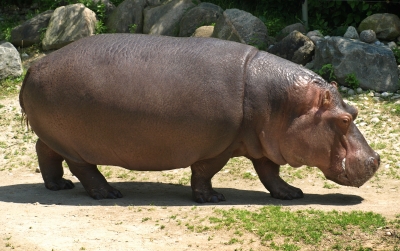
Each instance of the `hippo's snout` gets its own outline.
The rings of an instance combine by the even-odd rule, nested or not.
[[[374,150],[373,154],[364,161],[364,169],[363,171],[359,173],[357,172],[350,176],[351,182],[351,186],[358,187],[362,186],[365,182],[371,178],[380,166],[380,155],[376,152]]]

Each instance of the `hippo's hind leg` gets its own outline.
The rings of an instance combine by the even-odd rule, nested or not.
[[[270,193],[273,198],[288,200],[295,199],[303,197],[303,192],[298,188],[292,186],[287,183],[279,176],[279,172],[280,166],[276,164],[267,158],[262,158],[260,159],[251,159],[255,169],[261,181],[266,188]]]
[[[97,199],[111,198],[113,199],[123,197],[120,191],[116,189],[109,185],[105,178],[100,172],[97,168],[97,166],[92,164],[86,163],[78,163],[65,159],[69,167],[71,172],[77,177],[82,184],[85,189],[92,198]]]
[[[211,202],[215,203],[221,201],[225,201],[225,197],[220,193],[216,192],[212,187],[211,180],[214,175],[223,168],[229,159],[230,156],[220,156],[213,159],[199,161],[191,165],[192,174],[191,179],[191,184],[193,196],[194,200],[199,203]]]
[[[54,151],[39,139],[37,140],[36,146],[36,150],[38,158],[39,165],[41,172],[45,185],[45,187],[51,190],[72,189],[75,185],[69,180],[62,178],[63,172],[62,162],[64,159],[63,157]]]

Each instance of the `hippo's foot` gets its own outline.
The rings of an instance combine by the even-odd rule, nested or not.
[[[223,194],[219,193],[212,189],[211,190],[201,191],[193,191],[193,196],[194,200],[198,203],[207,203],[205,202],[217,203],[221,201],[225,201],[226,200]]]
[[[266,158],[259,159],[251,159],[259,177],[261,181],[266,188],[270,193],[273,198],[288,200],[303,198],[304,196],[302,191],[298,188],[292,186],[287,183],[279,176],[279,172],[280,166],[276,164],[270,160]]]
[[[45,182],[45,186],[47,189],[55,191],[60,190],[67,189],[71,189],[75,187],[72,181],[71,181],[67,179],[61,178],[61,179],[49,181]]]
[[[273,198],[285,200],[289,200],[302,198],[305,196],[304,195],[301,189],[294,187],[290,185],[283,181],[286,184],[281,184],[278,186],[274,185],[276,186],[272,189],[270,187],[270,193]]]
[[[87,189],[87,191],[91,197],[97,200],[104,199],[113,199],[122,198],[123,196],[121,192],[113,187],[108,185],[108,188],[103,188],[105,187],[94,189]]]

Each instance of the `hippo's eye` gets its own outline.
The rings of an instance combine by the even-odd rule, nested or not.
[[[343,124],[346,125],[349,123],[349,119],[346,118],[342,120]]]

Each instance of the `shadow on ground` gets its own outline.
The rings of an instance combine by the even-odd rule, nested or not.
[[[188,186],[183,186],[164,183],[148,182],[110,182],[110,184],[121,191],[125,197],[118,199],[95,200],[88,196],[86,192],[80,183],[75,183],[76,187],[70,190],[52,191],[45,188],[43,183],[25,184],[20,184],[0,187],[0,201],[15,203],[38,203],[46,205],[75,205],[94,206],[101,205],[108,206],[112,205],[123,206],[146,206],[150,205],[159,206],[190,206],[194,205],[201,206],[193,201],[191,197],[191,188]],[[347,206],[360,204],[364,199],[359,196],[334,193],[330,194],[305,194],[305,198],[288,201],[273,199],[268,192],[262,192],[258,191],[229,188],[216,188],[217,191],[223,193],[228,200],[217,204],[211,204],[207,203],[206,205],[280,205],[284,206],[303,205],[324,205]]]

